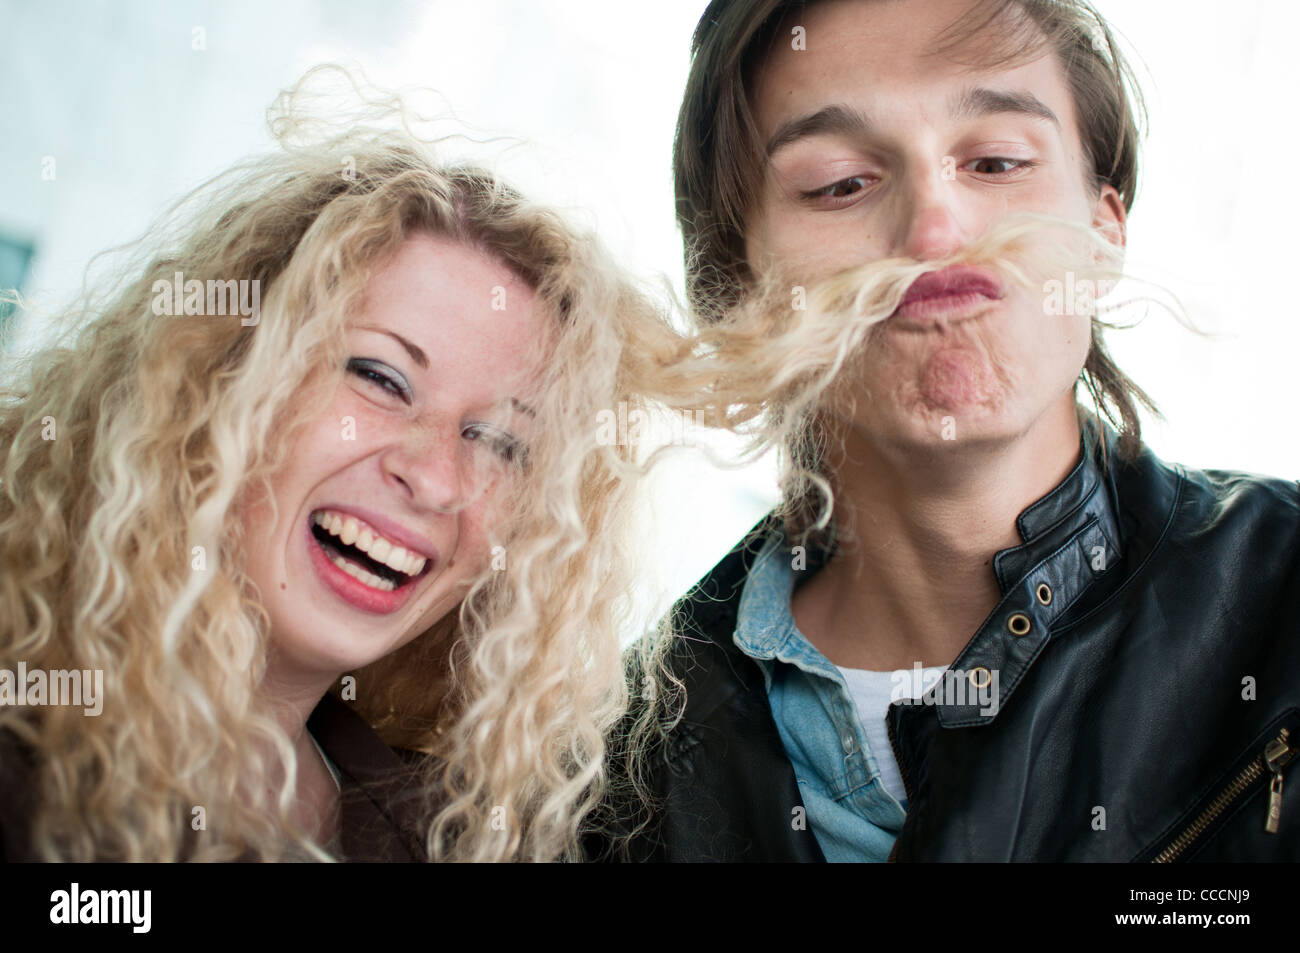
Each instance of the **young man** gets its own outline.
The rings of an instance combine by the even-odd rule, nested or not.
[[[631,857],[670,860],[1300,860],[1300,768],[1288,766],[1300,749],[1300,493],[1295,482],[1166,466],[1139,443],[1136,407],[1146,396],[1112,364],[1089,317],[1045,318],[1042,296],[989,293],[979,273],[953,269],[917,284],[847,384],[861,398],[838,424],[844,447],[827,461],[841,543],[802,562],[778,519],[765,519],[677,606],[669,669],[684,689],[684,706],[646,780],[656,804],[630,846]],[[884,258],[934,261],[956,253],[1013,212],[1042,212],[1106,230],[1120,245],[1137,178],[1137,134],[1125,82],[1131,77],[1102,19],[1081,0],[818,0],[713,0],[700,23],[675,148],[676,191],[693,303],[705,320],[744,298],[763,269],[790,264],[830,271]],[[1076,410],[1078,382],[1117,411],[1119,434]],[[928,677],[902,690],[919,667]]]

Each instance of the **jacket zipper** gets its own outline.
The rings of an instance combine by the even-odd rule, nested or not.
[[[887,710],[886,717],[887,732],[896,765],[898,765],[900,777],[903,783],[906,798],[911,802],[912,794],[905,771],[903,770],[901,761],[899,760],[897,742],[893,722]]]
[[[1282,770],[1292,759],[1300,749],[1291,745],[1289,728],[1282,728],[1277,737],[1269,742],[1260,756],[1245,767],[1231,783],[1154,859],[1152,863],[1169,863],[1180,857],[1228,807],[1266,773],[1271,774],[1265,828],[1268,833],[1277,833],[1279,829],[1283,787]]]
[[[912,795],[906,774],[901,761],[898,756],[898,747],[892,718],[888,717],[888,710],[886,717],[887,731],[891,747],[903,784],[906,798],[910,806],[912,799]],[[896,838],[886,862],[891,863],[895,862],[898,854],[898,846],[901,839],[902,830]],[[908,810],[904,823],[905,828],[912,811]]]

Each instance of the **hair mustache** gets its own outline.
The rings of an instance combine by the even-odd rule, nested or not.
[[[850,266],[821,276],[807,266],[776,268],[759,279],[755,294],[729,317],[736,322],[782,318],[787,325],[803,327],[823,321],[871,326],[886,320],[895,312],[913,283],[923,275],[956,266],[978,266],[995,272],[1008,284],[1039,291],[1045,281],[1072,273],[1076,280],[1118,280],[1123,253],[1099,228],[1036,213],[1019,213],[996,224],[977,239],[944,258],[922,261],[909,258],[889,258]],[[806,303],[799,314],[791,305],[793,289],[803,288]]]
[[[740,460],[729,462],[713,457],[721,465],[736,465],[772,447],[790,448],[805,439],[812,419],[833,400],[832,386],[846,382],[855,360],[870,345],[874,330],[896,311],[912,284],[922,275],[958,265],[978,266],[998,276],[1008,296],[1018,286],[1032,302],[1034,295],[1047,296],[1047,282],[1067,279],[1115,282],[1122,277],[1123,248],[1103,229],[1039,213],[1017,213],[1003,219],[969,244],[940,259],[889,258],[831,270],[810,261],[759,271],[741,302],[718,314],[696,315],[696,329],[683,338],[676,333],[643,334],[631,341],[630,386],[653,403],[675,411],[691,411],[695,422],[750,438]],[[1043,321],[1058,321],[1043,304]]]
[[[815,265],[801,264],[771,268],[757,278],[744,301],[698,332],[695,351],[709,355],[713,380],[705,390],[712,398],[711,415],[725,427],[752,416],[759,407],[808,405],[826,389],[853,356],[869,341],[871,330],[896,312],[912,284],[922,275],[961,265],[980,266],[998,275],[1008,289],[1015,285],[1032,294],[1045,294],[1045,284],[1052,280],[1115,282],[1121,277],[1122,249],[1100,229],[1063,219],[1034,213],[1021,213],[1008,217],[953,254],[934,260],[891,258],[818,273]]]

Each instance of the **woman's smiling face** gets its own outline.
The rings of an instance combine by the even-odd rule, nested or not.
[[[470,585],[490,563],[495,506],[516,476],[518,456],[529,440],[533,423],[528,403],[551,330],[528,285],[499,259],[452,239],[416,231],[370,277],[363,307],[347,330],[348,363],[344,379],[329,401],[297,432],[271,484],[278,512],[261,499],[245,513],[246,572],[261,592],[279,664],[303,673],[331,677],[365,666],[402,646],[458,606]]]

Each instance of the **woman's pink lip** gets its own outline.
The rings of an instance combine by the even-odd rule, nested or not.
[[[316,573],[325,584],[341,598],[353,606],[369,613],[385,615],[397,611],[411,598],[419,584],[418,579],[390,591],[374,589],[340,569],[330,559],[312,532],[310,519],[305,525],[304,532],[309,558]]]

